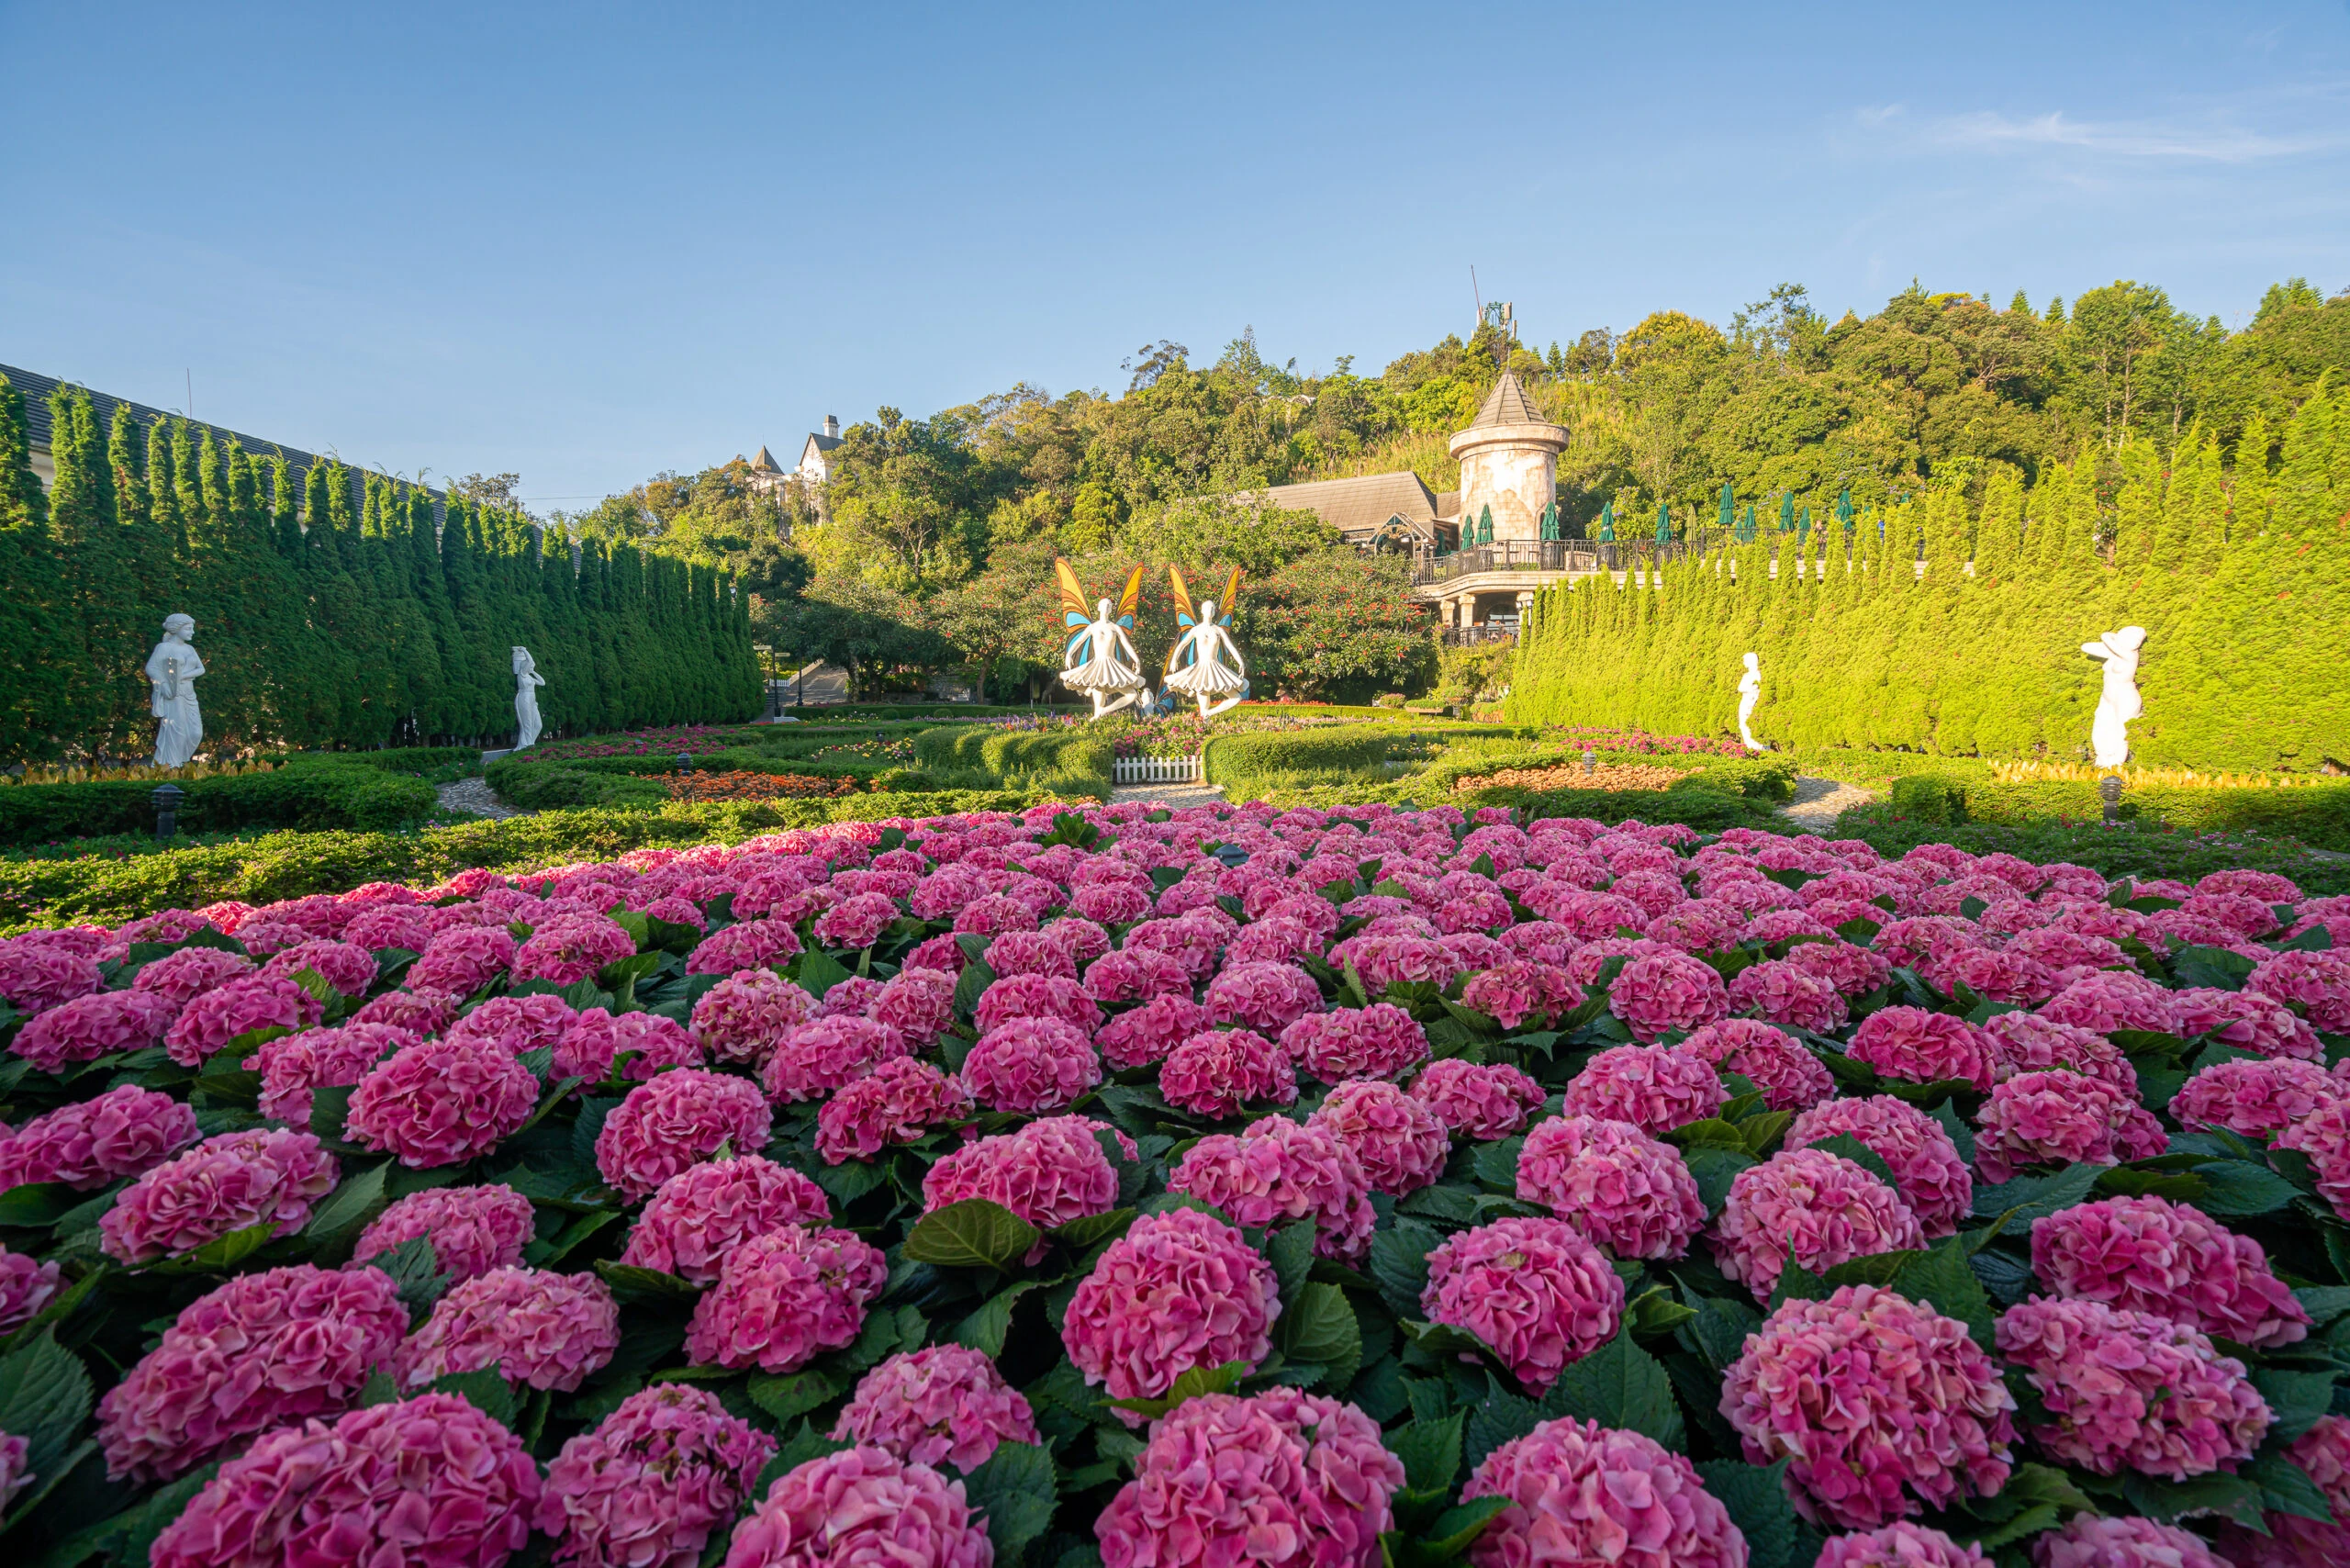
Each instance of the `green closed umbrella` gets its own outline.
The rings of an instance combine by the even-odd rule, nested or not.
[[[1489,505],[1481,509],[1481,513],[1477,528],[1477,543],[1481,545],[1490,545],[1494,541],[1494,528]]]
[[[1807,505],[1799,510],[1796,525],[1796,531],[1799,541],[1807,540],[1808,532],[1811,525],[1808,506]]]
[[[1598,541],[1605,543],[1615,543],[1617,538],[1611,501],[1604,503],[1599,523]]]
[[[1556,542],[1561,539],[1559,515],[1556,504],[1554,500],[1545,508],[1540,520],[1539,539],[1544,542]]]
[[[1782,534],[1796,532],[1795,505],[1791,492],[1783,495],[1780,515],[1779,531]]]
[[[1734,531],[1736,511],[1732,486],[1726,480],[1720,490],[1718,525],[1726,534]]]
[[[1735,538],[1740,543],[1752,543],[1756,536],[1756,519],[1754,506],[1750,503],[1744,510],[1735,532]]]
[[[1855,531],[1854,512],[1849,489],[1841,492],[1836,510],[1836,515],[1841,525],[1842,532],[1849,535]]]
[[[1660,544],[1669,543],[1673,537],[1672,523],[1668,502],[1661,500],[1656,524],[1655,542]]]

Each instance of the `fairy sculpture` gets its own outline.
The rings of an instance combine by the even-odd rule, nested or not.
[[[1113,614],[1109,599],[1097,599],[1093,617],[1086,615],[1084,589],[1066,560],[1055,560],[1064,625],[1069,633],[1060,679],[1063,685],[1091,699],[1095,719],[1127,706],[1146,707],[1152,700],[1132,637],[1144,568],[1136,565],[1130,576]]]
[[[1162,688],[1196,699],[1202,719],[1227,710],[1247,698],[1250,689],[1244,661],[1228,631],[1242,572],[1236,567],[1228,577],[1221,601],[1207,599],[1194,608],[1187,585],[1179,568],[1169,566],[1181,635],[1169,655]]]

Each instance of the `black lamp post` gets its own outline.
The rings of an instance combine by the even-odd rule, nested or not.
[[[2108,776],[2099,781],[2098,792],[2103,803],[2102,821],[2107,826],[2118,825],[2121,820],[2119,811],[2123,784],[2119,777]]]
[[[692,771],[692,757],[690,754],[681,752],[677,757],[677,770],[680,775],[690,775]]]
[[[184,792],[176,785],[167,782],[153,790],[151,797],[157,810],[156,838],[159,843],[166,842],[173,835],[176,826],[176,812],[184,798]]]

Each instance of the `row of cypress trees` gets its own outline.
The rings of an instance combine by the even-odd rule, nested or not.
[[[143,422],[122,404],[106,429],[84,390],[62,386],[50,398],[55,484],[46,494],[30,465],[22,396],[0,376],[0,759],[141,754],[153,734],[143,666],[167,613],[190,614],[207,672],[198,689],[208,739],[221,745],[342,748],[498,739],[514,730],[510,647],[528,645],[547,682],[539,699],[548,733],[747,719],[761,701],[745,598],[721,574],[636,550],[544,534],[522,513],[471,502],[323,458],[299,470],[280,455],[246,453],[233,438],[175,417]]]
[[[1986,756],[2085,760],[2102,677],[2080,645],[2126,623],[2148,629],[2137,680],[2146,711],[2131,728],[2133,764],[2310,772],[2350,762],[2350,688],[2343,651],[2350,619],[2350,394],[2319,391],[2303,403],[2277,441],[2255,420],[2225,463],[2216,441],[2191,433],[2167,457],[2144,440],[2050,466],[2028,490],[2015,469],[1995,463],[1945,473],[1875,526],[1765,539],[1640,574],[1619,587],[1603,576],[1543,590],[1524,629],[1505,711],[1514,721],[1639,726],[1660,733],[1734,734],[1742,655],[1759,655],[1764,688],[1751,727],[1777,748],[1855,745]]]

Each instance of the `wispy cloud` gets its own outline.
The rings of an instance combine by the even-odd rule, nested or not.
[[[2341,133],[2270,134],[2220,121],[2077,120],[2058,110],[2029,118],[1982,111],[1941,118],[1923,128],[1926,141],[1943,148],[1988,151],[2075,151],[2121,159],[2212,163],[2246,163],[2336,151],[2346,144]],[[1863,126],[1882,126],[1889,116],[1884,111],[1861,111]]]

